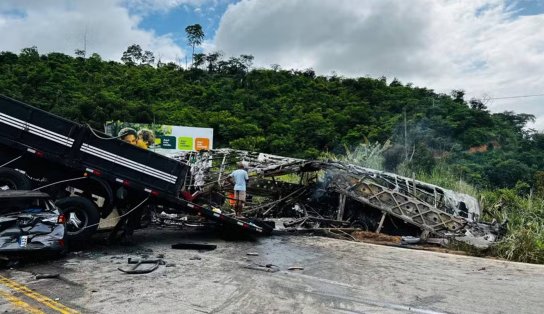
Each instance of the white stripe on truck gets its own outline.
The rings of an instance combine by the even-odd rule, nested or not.
[[[170,183],[175,184],[177,180],[176,176],[167,173],[147,166],[114,154],[108,152],[93,146],[84,143],[81,148],[81,151],[123,166],[160,179]],[[15,128],[22,130],[68,147],[73,147],[74,139],[69,137],[46,129],[0,112],[0,122]]]
[[[30,133],[47,139],[54,142],[70,147],[74,144],[74,139],[38,126],[2,113],[0,113],[0,122],[1,122],[10,126]]]
[[[103,159],[114,163],[140,172],[145,174],[150,175],[170,183],[175,184],[178,177],[167,173],[147,166],[129,159],[123,157],[118,155],[113,154],[94,146],[90,145],[86,143],[83,143],[80,150],[86,153]]]

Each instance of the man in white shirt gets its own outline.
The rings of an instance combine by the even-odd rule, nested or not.
[[[244,166],[241,161],[238,165],[238,169],[232,172],[227,179],[231,184],[234,184],[234,198],[236,202],[235,205],[235,211],[236,217],[241,217],[242,212],[246,199],[246,186],[249,179],[248,174],[246,170],[244,170]]]

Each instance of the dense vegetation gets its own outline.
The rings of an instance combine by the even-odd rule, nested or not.
[[[540,233],[531,238],[541,255],[544,248],[542,200],[537,197],[544,195],[544,134],[525,128],[534,116],[510,112],[490,113],[483,102],[476,100],[465,101],[463,91],[454,91],[449,95],[384,78],[319,76],[312,70],[284,70],[275,64],[269,69],[251,69],[253,56],[245,55],[224,60],[220,53],[194,54],[194,64],[189,70],[172,63],[155,62],[153,54],[133,44],[123,55],[123,63],[102,60],[96,53],[86,58],[85,52],[77,51],[75,57],[59,53],[39,54],[36,48],[27,48],[18,53],[0,52],[0,93],[26,102],[46,110],[100,129],[105,121],[112,120],[207,127],[215,128],[214,147],[229,147],[267,152],[288,156],[314,158],[327,151],[340,155],[362,143],[390,143],[383,152],[385,170],[398,171],[432,177],[438,167],[454,178],[462,178],[481,191],[488,189],[503,189],[486,198],[486,202],[507,203],[511,211],[523,212],[524,205],[536,208],[531,216]],[[516,221],[520,232],[530,220]],[[542,255],[537,258],[516,259],[531,261],[544,261]],[[434,176],[438,180],[446,174]]]
[[[465,102],[462,91],[453,91],[452,95],[436,94],[431,90],[404,84],[395,79],[388,83],[386,79],[329,77],[317,76],[310,68],[305,71],[273,69],[250,69],[252,56],[244,56],[222,60],[220,54],[195,54],[195,67],[187,70],[173,64],[155,64],[152,52],[142,52],[137,45],[129,47],[123,57],[124,63],[102,60],[96,53],[85,59],[80,51],[78,58],[58,53],[39,55],[37,48],[26,48],[19,55],[9,52],[0,52],[0,92],[65,117],[100,128],[106,120],[212,127],[215,132],[215,147],[232,147],[306,158],[317,157],[323,150],[339,153],[364,141],[385,143],[389,139],[393,144],[386,154],[386,168],[391,171],[407,159],[414,170],[430,172],[437,158],[447,159],[456,166],[453,171],[479,187],[515,187],[519,180],[543,192],[543,174],[537,171],[544,169],[544,134],[524,129],[527,122],[534,118],[530,115],[508,112],[491,114],[480,101]],[[406,147],[404,136],[404,111],[406,115]],[[469,152],[478,148],[481,152]]]

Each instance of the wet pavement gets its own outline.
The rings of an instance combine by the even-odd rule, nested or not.
[[[544,266],[505,262],[496,260],[411,250],[318,237],[298,236],[278,236],[238,242],[220,240],[214,234],[166,229],[150,229],[137,232],[134,239],[137,245],[128,247],[95,245],[85,252],[72,253],[63,259],[19,266],[18,268],[1,271],[1,275],[67,308],[58,310],[16,289],[8,283],[0,282],[0,311],[15,313],[30,312],[7,299],[9,294],[46,313],[68,313],[73,310],[85,313],[296,313],[511,313],[540,313],[544,305]],[[128,257],[154,259],[162,256],[166,263],[150,274],[138,275],[123,274],[118,268],[128,268]],[[170,249],[172,244],[184,241],[215,244],[218,249],[211,251],[179,250]],[[280,271],[272,272],[245,268],[248,265],[262,265],[275,264]],[[35,280],[35,274],[60,273],[60,278]],[[303,270],[287,270],[294,266],[303,267]]]

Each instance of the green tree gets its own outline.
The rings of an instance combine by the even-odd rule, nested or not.
[[[145,51],[142,56],[141,59],[141,63],[147,65],[151,65],[154,63],[155,59],[155,58],[152,52],[150,51]]]
[[[209,64],[207,65],[208,71],[209,73],[216,71],[217,67],[217,62],[221,59],[222,55],[222,53],[220,52],[212,52],[214,53],[209,53],[209,54],[205,56],[205,61]]]
[[[77,57],[84,58],[85,58],[86,52],[85,50],[79,49],[75,49],[74,53]]]
[[[193,24],[195,25],[190,25],[185,28],[188,43],[192,48],[192,64],[194,67],[195,47],[196,46],[200,46],[205,36],[201,25],[199,24]]]
[[[194,57],[193,66],[194,68],[198,68],[203,65],[206,60],[206,55],[203,53],[197,53],[192,56]]]
[[[132,44],[134,45],[129,46],[122,56],[121,61],[128,65],[134,65],[138,62],[142,60],[143,54],[142,48],[138,45],[136,44]]]

